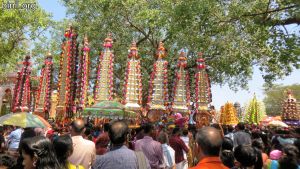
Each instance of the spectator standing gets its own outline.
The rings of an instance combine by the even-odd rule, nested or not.
[[[234,133],[234,138],[233,143],[234,141],[234,147],[238,147],[236,146],[244,144],[248,145],[251,145],[252,142],[250,134],[246,133],[245,130],[245,124],[241,122],[237,124],[236,129],[237,130],[235,134]]]
[[[93,169],[137,169],[143,169],[145,168],[150,169],[150,167],[149,163],[146,158],[142,153],[138,155],[138,154],[133,151],[129,149],[125,146],[127,138],[128,132],[128,128],[127,124],[123,121],[112,121],[110,124],[108,132],[112,145],[111,146],[110,151],[103,155],[97,155],[96,161],[95,162],[93,166]],[[136,156],[138,156],[144,161],[139,161],[138,157]],[[140,166],[140,162],[144,164],[144,166]]]
[[[210,127],[204,127],[200,129],[196,135],[196,140],[197,144],[196,148],[199,155],[199,160],[200,160],[197,166],[190,168],[193,169],[227,169],[227,167],[223,165],[219,157],[220,151],[222,144],[222,137],[220,131],[214,128]]]
[[[83,132],[84,134],[85,128],[84,121],[80,119],[77,119],[71,123],[70,132],[72,137],[73,147],[73,152],[71,156],[68,159],[69,162],[75,165],[81,165],[86,169],[90,169],[95,159],[96,153],[95,145],[92,141],[84,139],[82,136]]]
[[[184,159],[184,155],[183,152],[184,150],[186,154],[187,153],[189,152],[189,149],[180,137],[180,128],[176,127],[173,129],[172,136],[169,142],[171,147],[175,150],[175,156],[176,168],[179,169],[186,169],[188,168],[188,164],[186,159]]]
[[[163,152],[161,143],[160,143],[156,141],[151,137],[153,133],[154,129],[153,125],[149,123],[148,123],[143,126],[144,131],[144,135],[143,139],[137,140],[135,146],[135,150],[138,151],[142,151],[149,161],[150,165],[152,169],[156,169],[163,168],[164,166]]]
[[[80,165],[76,165],[72,164],[71,163],[67,161],[68,157],[72,154],[73,150],[73,146],[72,139],[69,135],[61,135],[63,136],[58,136],[55,140],[54,138],[53,145],[54,149],[57,156],[58,161],[63,168],[64,169],[84,169],[84,167]]]
[[[165,168],[168,169],[174,169],[176,168],[175,157],[175,152],[173,148],[168,145],[168,137],[167,133],[166,133],[162,131],[162,133],[161,131],[158,137],[158,140],[162,145],[164,160],[165,164]]]
[[[22,128],[18,127],[16,127],[16,129],[9,134],[7,138],[8,147],[8,151],[11,155],[15,156],[17,154],[17,150],[18,150],[21,138],[22,132],[23,132]]]
[[[109,146],[110,139],[108,135],[109,125],[110,124],[106,123],[103,126],[103,128],[104,132],[100,134],[98,138],[96,140],[96,153],[97,155],[101,155],[105,154],[108,150],[108,146]]]

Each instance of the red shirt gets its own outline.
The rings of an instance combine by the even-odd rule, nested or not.
[[[182,162],[184,159],[183,151],[185,151],[187,154],[189,150],[188,148],[183,141],[179,136],[172,136],[169,141],[170,146],[174,149],[175,153],[175,162],[176,164]]]
[[[207,157],[203,158],[195,167],[189,168],[192,169],[228,169],[227,167],[223,165],[219,157]]]

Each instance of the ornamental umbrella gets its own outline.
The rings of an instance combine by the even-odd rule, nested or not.
[[[288,125],[281,121],[275,120],[273,121],[272,121],[268,124],[269,126],[280,127],[288,127]]]
[[[5,125],[11,125],[18,126],[24,128],[30,127],[34,127],[47,128],[52,126],[46,121],[46,120],[39,116],[23,112],[25,113],[13,113],[5,115],[1,117],[0,118],[0,124]]]
[[[102,101],[90,107],[85,108],[82,114],[84,116],[91,116],[98,117],[113,118],[111,119],[118,118],[134,118],[136,115],[136,113],[132,111],[125,110],[125,106],[120,103],[115,101]]]

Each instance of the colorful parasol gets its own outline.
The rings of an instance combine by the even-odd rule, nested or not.
[[[95,106],[85,108],[82,114],[84,116],[88,116],[101,117],[114,119],[115,118],[134,118],[136,117],[136,113],[132,111],[125,110],[125,106],[120,103],[115,101],[103,101],[93,105]]]
[[[280,127],[287,127],[289,126],[285,123],[281,121],[275,120],[273,121],[272,121],[268,124],[269,126]]]
[[[52,126],[46,121],[46,120],[39,116],[23,112],[25,113],[11,113],[0,117],[0,124],[5,125],[11,125],[18,126],[24,128],[30,127],[34,127],[47,128]]]

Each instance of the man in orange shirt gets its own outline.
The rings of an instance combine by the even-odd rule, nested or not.
[[[197,153],[199,156],[199,162],[195,167],[189,168],[192,169],[228,169],[227,167],[223,165],[219,157],[219,155],[223,139],[219,130],[216,129],[211,127],[204,127],[200,129],[196,135],[196,140],[197,144],[196,149],[197,149]]]

